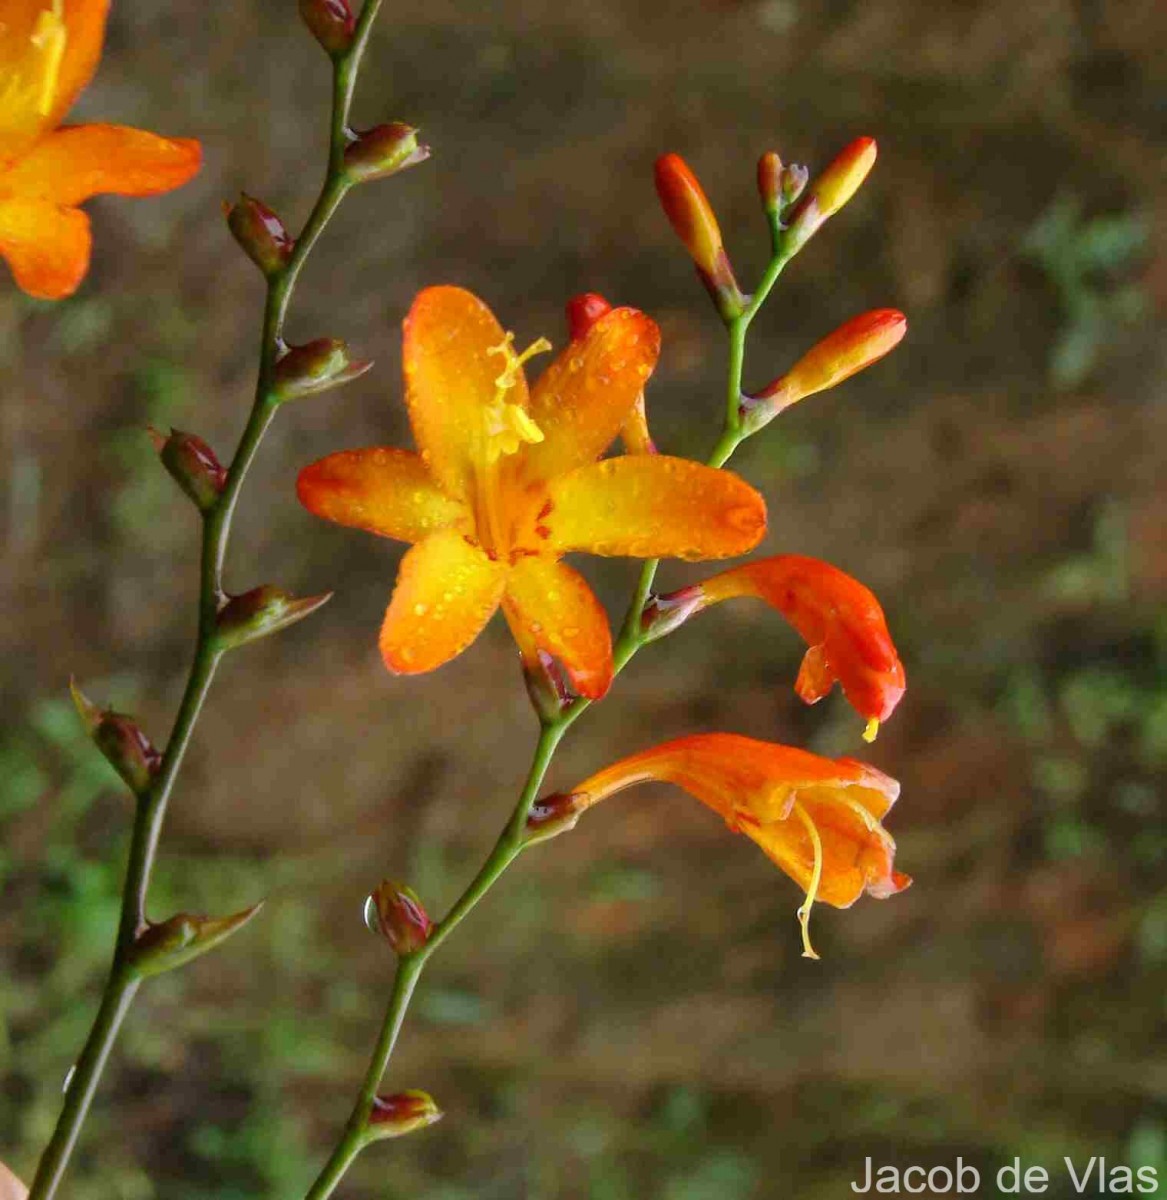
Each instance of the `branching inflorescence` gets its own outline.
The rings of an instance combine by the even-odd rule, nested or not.
[[[846,908],[865,892],[888,897],[911,882],[894,868],[894,843],[882,825],[899,785],[872,766],[722,732],[681,736],[624,757],[565,792],[539,796],[560,740],[644,646],[673,634],[707,606],[744,596],[759,599],[786,618],[808,645],[794,688],[810,704],[839,683],[872,741],[905,692],[904,671],[877,600],[866,587],[830,564],[795,554],[748,561],[669,594],[653,591],[660,559],[710,560],[740,556],[756,548],[766,529],[766,501],[746,482],[723,468],[738,446],[800,400],[839,383],[892,350],[907,330],[903,314],[886,308],[863,314],[836,330],[770,383],[751,393],[742,388],[747,333],[787,263],[856,192],[875,162],[875,142],[861,137],[816,177],[768,152],[758,162],[758,188],[771,236],[771,258],[752,294],[741,290],[712,208],[691,169],[675,154],[656,162],[657,193],[728,333],[728,370],[721,434],[705,464],[660,453],[649,432],[645,393],[660,351],[660,330],[646,314],[587,292],[567,302],[568,343],[529,387],[525,366],[552,346],[542,337],[521,351],[484,302],[458,286],[431,287],[416,297],[404,323],[405,398],[417,450],[379,447],[337,452],[300,471],[299,498],[316,516],[409,543],[381,628],[379,647],[388,670],[404,676],[432,670],[466,650],[500,607],[514,636],[540,732],[524,786],[488,858],[443,919],[434,922],[411,887],[385,880],[366,902],[366,918],[397,953],[397,969],[384,1020],[350,1116],[307,1200],[327,1198],[366,1145],[428,1125],[442,1115],[432,1098],[416,1089],[381,1095],[381,1083],[418,981],[429,960],[521,852],[567,831],[596,803],[641,781],[669,781],[703,802],[755,842],[805,893],[798,911],[804,956],[815,958],[808,920],[815,901]],[[230,230],[267,283],[255,400],[234,456],[225,469],[201,438],[178,431],[154,435],[161,461],[199,510],[203,533],[196,647],[187,685],[165,750],[157,751],[129,716],[97,707],[74,688],[80,717],[137,800],[120,925],[109,980],[30,1194],[46,1200],[57,1190],[118,1029],[143,979],[181,965],[227,938],[259,908],[216,919],[183,913],[156,924],[146,916],[149,886],[166,808],[203,702],[222,654],[310,615],[328,595],[297,599],[269,585],[231,596],[222,583],[231,521],[243,481],[274,413],[289,399],[343,384],[371,367],[333,338],[288,347],[282,331],[297,277],[323,228],[353,184],[393,174],[427,157],[412,128],[395,122],[356,134],[347,125],[357,72],[381,0],[367,0],[357,19],[345,0],[299,0],[302,17],[333,62],[332,118],[325,182],[301,233],[294,239],[271,209],[246,194],[225,212]],[[49,206],[77,233],[79,200],[99,189],[143,193],[178,185],[198,166],[198,145],[103,127],[52,132],[99,57],[107,0],[44,0],[40,16],[0,25],[0,56],[17,64],[0,100],[0,245],[22,287],[43,297],[68,294],[86,273],[89,237],[23,233],[31,208]],[[613,639],[607,614],[582,576],[561,560],[573,552],[644,559],[622,627]],[[110,152],[100,171],[92,163],[102,146]],[[619,438],[623,453],[602,457]]]

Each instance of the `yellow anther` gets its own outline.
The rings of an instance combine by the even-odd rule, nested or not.
[[[880,725],[880,719],[873,717],[868,720],[862,736],[864,741],[869,744],[875,741],[879,731]]]
[[[63,7],[64,0],[52,0],[52,8],[42,11],[39,15],[31,36],[31,42],[41,53],[42,61],[38,64],[40,71],[37,111],[42,116],[48,115],[52,108],[67,40],[67,28],[64,20]]]
[[[809,916],[820,886],[823,866],[823,852],[821,838],[813,821],[802,805],[795,801],[791,811],[799,818],[807,832],[813,848],[814,862],[811,879],[803,905],[798,910],[798,918],[800,923],[803,945],[803,958],[819,959],[811,943],[809,935]]]
[[[539,338],[520,354],[516,354],[513,347],[514,334],[508,331],[499,345],[489,348],[487,353],[502,355],[504,359],[504,369],[494,382],[500,392],[511,389],[516,383],[523,364],[535,355],[552,350],[552,345],[547,338]]]
[[[505,399],[506,393],[514,387],[520,378],[523,364],[533,356],[551,349],[551,343],[545,338],[538,339],[519,355],[513,349],[514,334],[508,331],[501,343],[488,349],[488,353],[504,356],[504,368],[494,382],[497,390],[494,400],[485,410],[486,435],[486,453],[488,461],[493,463],[503,456],[516,453],[522,443],[537,443],[543,440],[543,432],[522,405],[511,403]]]

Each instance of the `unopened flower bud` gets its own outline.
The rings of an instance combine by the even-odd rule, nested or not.
[[[423,161],[430,156],[431,148],[418,142],[417,129],[400,122],[393,122],[359,133],[345,151],[344,162],[346,173],[353,182],[362,182],[386,177]]]
[[[267,278],[282,270],[289,260],[294,249],[294,242],[279,217],[259,200],[243,193],[235,205],[223,205],[229,228],[238,243]]]
[[[532,805],[526,824],[524,844],[528,846],[547,840],[574,828],[588,804],[589,797],[583,793],[561,793],[542,798]]]
[[[237,647],[281,630],[309,616],[331,599],[331,592],[296,599],[273,585],[263,585],[245,593],[230,598],[218,615],[215,638],[217,646],[223,650]]]
[[[316,39],[329,55],[336,56],[348,50],[354,37],[356,20],[347,0],[299,0],[300,17]]]
[[[656,640],[674,631],[704,606],[700,585],[694,585],[665,596],[653,596],[645,606],[641,618],[642,637],[647,641]]]
[[[781,158],[776,152],[768,151],[760,157],[757,168],[757,187],[764,211],[768,214],[778,213],[782,200],[782,183],[784,170]]]
[[[405,1135],[433,1124],[442,1119],[444,1114],[430,1095],[421,1090],[410,1090],[391,1095],[375,1097],[367,1119],[367,1132],[371,1139],[391,1138]]]
[[[594,293],[581,293],[569,299],[565,308],[570,340],[575,341],[583,339],[594,324],[609,312],[612,306],[601,295]]]
[[[342,385],[362,375],[372,367],[372,360],[351,359],[347,344],[340,339],[320,338],[300,346],[291,347],[277,361],[274,368],[272,394],[274,399],[281,402],[325,391]]]
[[[218,918],[182,913],[158,924],[151,924],[137,937],[129,958],[129,966],[140,978],[156,975],[179,967],[214,948],[252,919],[263,905],[262,901],[247,909],[224,918]]]
[[[744,427],[747,433],[756,431],[783,410],[803,398],[835,386],[885,356],[902,340],[907,330],[907,321],[903,313],[893,309],[879,309],[862,314],[850,320],[819,342],[799,360],[791,370],[745,401],[743,405]]]
[[[205,513],[214,506],[226,482],[227,472],[205,441],[195,435],[172,429],[168,437],[151,428],[149,433],[162,462],[168,472],[201,511]]]
[[[656,189],[666,216],[696,265],[699,274],[724,317],[733,317],[741,313],[744,303],[723,245],[722,237],[714,212],[698,180],[682,158],[675,154],[666,154],[657,159],[655,166]]]
[[[406,885],[384,880],[365,902],[365,921],[371,930],[384,936],[399,956],[408,955],[422,948],[428,939],[433,926],[420,900],[414,891]]]
[[[831,163],[815,181],[790,218],[785,244],[788,253],[793,253],[802,247],[826,220],[844,206],[852,197],[864,181],[874,164],[877,154],[876,142],[871,138],[862,136],[849,144]]]
[[[136,796],[141,796],[148,790],[161,764],[161,755],[130,716],[109,710],[102,710],[82,693],[71,679],[70,688],[73,700],[85,729],[106,759]]]

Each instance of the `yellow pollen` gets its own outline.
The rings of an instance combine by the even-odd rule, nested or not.
[[[488,353],[501,355],[504,360],[503,369],[494,382],[496,390],[495,397],[485,410],[486,455],[488,462],[493,463],[503,456],[515,454],[523,443],[533,444],[543,441],[543,432],[522,405],[506,401],[506,393],[515,387],[521,375],[523,364],[533,356],[551,350],[551,343],[545,338],[540,338],[519,355],[513,349],[514,333],[508,332],[500,344],[488,349]]]
[[[813,821],[801,804],[794,802],[792,811],[801,821],[809,836],[814,851],[814,863],[811,879],[803,905],[798,909],[798,918],[800,923],[803,945],[803,957],[817,960],[819,956],[814,950],[809,937],[809,916],[820,886],[823,866],[823,854],[821,838]]]
[[[864,741],[869,744],[875,741],[879,731],[880,726],[880,722],[878,718],[873,717],[868,720],[862,736]]]
[[[31,42],[41,53],[39,89],[37,108],[39,115],[46,116],[51,110],[56,91],[62,61],[67,41],[67,31],[63,14],[63,0],[52,0],[52,8],[41,11],[31,36]]]

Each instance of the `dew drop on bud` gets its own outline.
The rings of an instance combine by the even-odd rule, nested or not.
[[[366,899],[363,906],[363,919],[366,926],[373,933],[381,935],[381,929],[377,906],[374,895],[370,894]]]

